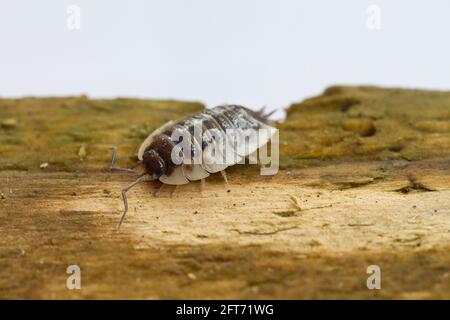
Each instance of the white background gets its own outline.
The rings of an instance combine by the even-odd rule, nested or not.
[[[244,0],[178,0],[122,1],[0,0],[0,95],[4,97],[87,94],[91,97],[111,97],[124,96],[197,100],[212,106],[222,103],[235,103],[257,108],[265,105],[270,109],[287,107],[291,103],[321,92],[325,87],[335,84],[367,84],[438,89],[450,89],[450,0],[413,1],[401,0],[379,1],[353,0],[334,1]],[[81,30],[67,29],[67,8],[72,3],[81,8]],[[369,16],[366,10],[371,5],[377,5],[381,10],[381,30],[371,30],[366,24]]]

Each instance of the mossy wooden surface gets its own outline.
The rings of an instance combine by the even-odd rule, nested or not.
[[[450,93],[414,90],[388,89],[372,87],[330,87],[320,96],[305,100],[301,103],[292,105],[287,111],[287,119],[280,127],[283,139],[282,143],[283,167],[302,165],[317,160],[359,161],[374,160],[394,160],[399,159],[416,160],[450,155]]]
[[[203,105],[199,103],[194,103],[170,101],[153,101],[133,99],[93,100],[82,97],[37,99],[33,98],[14,100],[0,100],[0,169],[32,170],[38,169],[41,163],[49,163],[48,170],[53,171],[73,171],[81,169],[98,169],[104,167],[111,155],[108,148],[117,147],[120,151],[122,160],[128,165],[135,163],[137,149],[140,143],[155,129],[170,120],[178,119],[203,109]]]
[[[173,298],[450,298],[450,93],[363,87],[331,87],[322,95],[291,106],[285,122],[279,124],[281,145],[281,171],[274,177],[261,177],[257,167],[235,166],[229,170],[231,192],[226,191],[219,175],[209,178],[203,195],[196,183],[181,187],[172,195],[171,187],[164,187],[155,198],[152,194],[161,186],[156,183],[138,186],[129,195],[131,210],[120,232],[114,231],[122,206],[119,190],[133,179],[128,175],[109,173],[106,168],[110,159],[109,147],[117,147],[120,166],[129,167],[135,163],[137,147],[148,133],[168,120],[181,118],[204,107],[198,103],[126,99],[94,100],[83,97],[36,99],[0,100],[0,298],[142,298],[146,299]],[[82,275],[82,290],[68,290],[66,268],[72,264],[80,265]],[[367,266],[377,264],[382,270],[382,290],[367,290]]]

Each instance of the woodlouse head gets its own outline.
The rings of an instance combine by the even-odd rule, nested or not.
[[[143,163],[148,174],[152,176],[154,178],[152,179],[157,179],[162,175],[166,173],[167,169],[164,161],[158,153],[153,149],[149,149],[144,152],[143,157]]]

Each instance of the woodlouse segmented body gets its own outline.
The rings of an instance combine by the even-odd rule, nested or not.
[[[260,112],[255,112],[244,107],[236,105],[223,105],[194,114],[182,120],[169,122],[153,132],[142,144],[138,153],[138,157],[142,162],[148,174],[166,184],[181,185],[189,182],[206,178],[209,174],[225,170],[229,166],[233,165],[241,161],[243,157],[247,156],[266,144],[275,130],[269,125],[267,116]],[[176,164],[173,160],[173,150],[178,142],[173,139],[174,133],[179,136],[184,133],[191,137],[191,154],[193,158],[201,148],[202,153],[199,163],[193,163],[192,159],[185,159],[183,164]],[[267,135],[261,138],[256,136],[260,130],[266,130]],[[195,135],[195,126],[201,126],[201,135]],[[211,153],[215,154],[212,160]]]
[[[276,132],[276,129],[271,126],[268,119],[269,114],[264,114],[263,110],[256,112],[237,105],[224,105],[205,110],[178,121],[170,121],[150,134],[140,146],[138,154],[139,162],[143,165],[144,171],[139,178],[122,190],[122,195],[124,202],[124,211],[118,226],[119,228],[128,210],[128,205],[126,192],[139,183],[159,179],[162,183],[174,185],[186,184],[190,181],[203,180],[211,174],[220,171],[226,180],[225,169],[229,166],[239,163],[247,157],[255,154],[258,149],[266,145]],[[114,168],[115,153],[113,150],[113,157],[110,169],[135,173],[140,173],[135,170]]]

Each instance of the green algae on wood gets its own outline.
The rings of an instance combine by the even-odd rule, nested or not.
[[[436,157],[444,157],[450,155],[450,92],[378,88],[374,87],[350,87],[337,86],[326,89],[323,94],[292,105],[287,111],[287,120],[279,125],[281,141],[280,145],[281,167],[297,167],[306,166],[313,161],[318,162],[342,160],[391,160],[396,159],[417,160]]]
[[[342,161],[387,160],[404,159],[410,161],[450,155],[450,92],[392,89],[369,87],[335,87],[327,88],[323,94],[292,105],[287,111],[287,120],[279,124],[280,134],[280,168],[295,168],[319,165],[328,162]],[[137,148],[147,135],[169,120],[179,119],[204,108],[201,103],[120,98],[111,100],[96,100],[82,96],[62,98],[42,98],[0,99],[0,169],[27,170],[39,169],[40,164],[49,163],[49,170],[61,170],[98,169],[106,167],[110,157],[108,147],[117,147],[120,166],[131,166],[135,163]]]
[[[83,96],[78,97],[52,98],[0,99],[0,166],[0,170],[38,170],[41,163],[49,163],[49,170],[65,170],[70,171],[84,169],[97,169],[106,167],[110,157],[109,147],[117,147],[119,154],[119,163],[124,166],[130,166],[134,164],[134,159],[138,147],[144,137],[167,121],[181,118],[204,108],[203,104],[192,102],[166,101],[133,99],[94,100]]]

